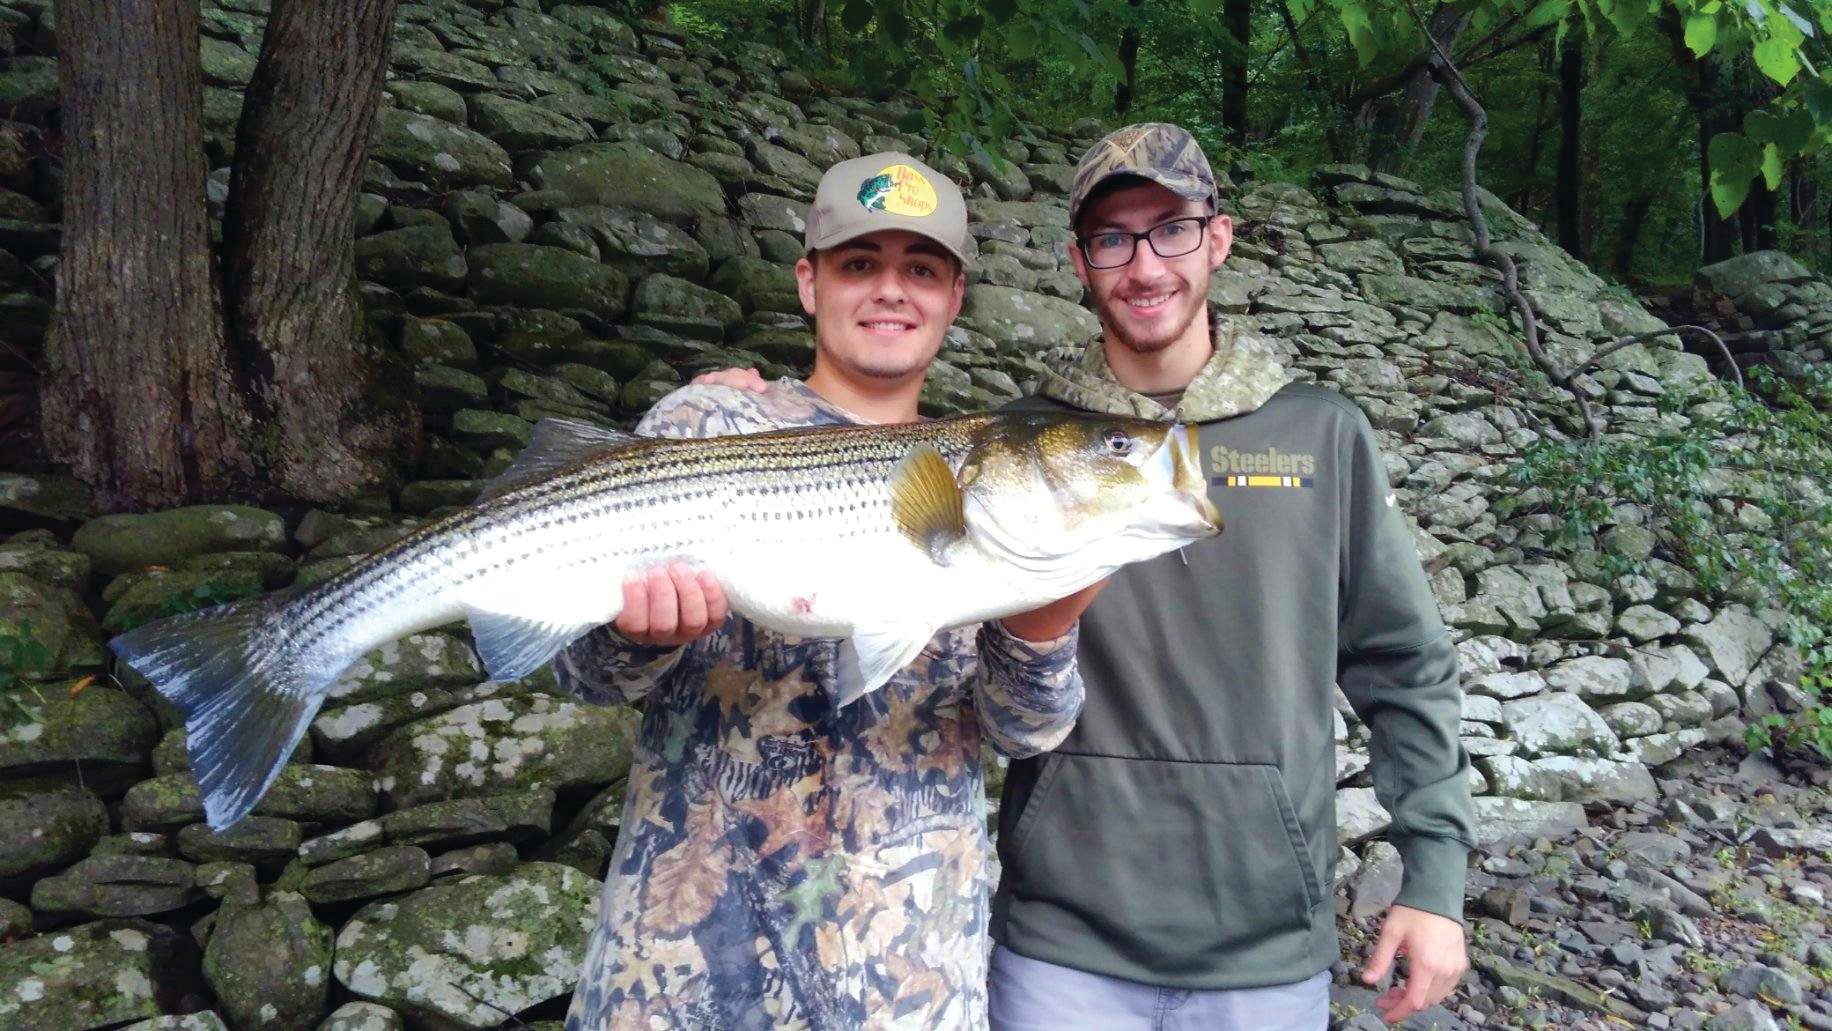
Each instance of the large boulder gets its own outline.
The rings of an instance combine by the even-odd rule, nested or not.
[[[469,272],[467,280],[468,293],[481,303],[552,309],[573,309],[585,311],[610,322],[619,319],[627,309],[628,281],[622,272],[564,248],[531,244],[498,244],[475,247],[468,252]]]
[[[285,525],[280,515],[257,508],[234,505],[199,505],[148,513],[105,515],[80,526],[72,539],[73,549],[89,556],[95,572],[108,577],[154,565],[173,566],[186,558],[212,552],[261,550],[276,551],[285,546]]]
[[[996,341],[1003,352],[1014,354],[1035,354],[1052,346],[1084,343],[1100,332],[1099,320],[1084,307],[1061,299],[1011,288],[980,283],[967,288],[961,316],[973,323],[973,328]]]
[[[85,1031],[133,1020],[200,1011],[207,1007],[196,975],[198,950],[187,935],[156,923],[138,919],[101,921],[0,946],[0,1026],[41,1031]]]
[[[705,278],[711,260],[706,249],[691,236],[675,225],[646,212],[627,208],[589,206],[561,209],[554,214],[561,224],[579,227],[589,235],[598,248],[603,261],[635,280],[651,272],[659,272],[698,282]]]
[[[527,103],[488,93],[482,93],[470,98],[469,109],[473,126],[490,139],[512,152],[552,149],[584,143],[591,139],[592,133],[589,126],[568,116]]]
[[[0,705],[14,706],[19,716],[0,729],[0,772],[10,775],[54,774],[81,781],[103,792],[120,791],[144,772],[159,737],[157,721],[152,711],[124,691],[90,685],[72,694],[69,688],[59,685],[37,694],[21,690],[12,692]]]
[[[501,145],[480,133],[428,115],[393,109],[379,111],[369,156],[402,175],[430,183],[438,183],[456,187],[473,186],[511,187],[515,181],[508,154]]]
[[[1584,656],[1553,665],[1544,670],[1545,680],[1552,690],[1573,693],[1592,705],[1636,699],[1645,696],[1646,692],[1639,690],[1630,663],[1623,659],[1601,656]]]
[[[371,750],[371,763],[389,809],[398,809],[451,798],[472,797],[538,788],[562,789],[606,784],[627,774],[638,717],[632,708],[583,705],[540,694],[491,700],[464,706],[402,728]]]
[[[86,854],[109,829],[108,810],[90,790],[76,784],[47,781],[17,780],[0,785],[0,839],[0,885],[9,882],[28,883],[37,877],[63,868]]]
[[[450,634],[424,632],[393,641],[363,656],[345,670],[329,690],[327,703],[348,704],[400,696],[416,690],[472,685],[488,678],[469,644]]]
[[[204,955],[203,972],[233,1027],[308,1030],[314,1028],[328,1007],[332,956],[332,930],[316,918],[304,899],[292,892],[273,892],[261,904],[225,906],[218,912]]]
[[[632,303],[632,318],[634,322],[692,338],[716,342],[723,339],[741,323],[744,314],[739,302],[717,291],[671,276],[655,274],[647,276],[638,284]]]
[[[454,293],[463,286],[468,264],[448,225],[442,222],[387,231],[358,240],[355,246],[356,268],[360,277],[403,291],[423,287]]]
[[[646,147],[630,142],[588,144],[548,155],[534,165],[529,173],[537,186],[563,197],[567,206],[597,205],[634,208],[666,220],[681,221],[723,216],[726,211],[723,189],[715,178],[699,168],[666,157]]]
[[[1734,605],[1720,612],[1709,622],[1687,628],[1680,637],[1718,677],[1734,687],[1740,687],[1774,642],[1774,636],[1769,627],[1743,607]]]
[[[364,853],[317,867],[307,874],[300,887],[301,893],[314,903],[321,904],[356,901],[404,892],[423,887],[430,878],[430,856],[423,849],[412,846],[395,846]]]
[[[309,823],[351,823],[374,814],[376,803],[375,789],[368,775],[360,771],[321,765],[287,763],[253,810],[254,814]],[[204,819],[202,796],[194,776],[188,772],[160,775],[139,783],[128,791],[121,804],[122,828],[131,831],[173,831]]]
[[[338,979],[353,995],[389,1006],[433,1026],[496,1027],[508,1016],[570,992],[577,983],[588,936],[596,917],[599,883],[567,866],[530,862],[503,876],[472,876],[427,887],[400,900],[374,903],[359,911],[337,934],[334,968]]]
[[[34,885],[30,901],[35,911],[54,918],[77,918],[143,916],[181,908],[202,897],[195,884],[195,867],[190,862],[159,856],[120,855],[91,855],[55,877],[42,879]]]
[[[1609,755],[1619,750],[1619,742],[1602,717],[1575,695],[1561,692],[1547,693],[1507,702],[1502,705],[1501,717],[1508,733],[1528,756],[1559,754]]]
[[[0,572],[0,638],[15,641],[3,670],[17,677],[38,677],[52,672],[82,668],[94,668],[102,665],[101,634],[80,595],[72,589],[38,581],[20,572]],[[18,704],[8,708],[30,710],[36,708],[35,697],[18,696]],[[0,740],[32,734],[18,725],[0,733]]]

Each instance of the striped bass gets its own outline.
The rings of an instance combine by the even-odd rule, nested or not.
[[[801,637],[840,638],[841,706],[882,685],[940,630],[1027,611],[1090,585],[1126,563],[1147,559],[1221,532],[1220,516],[1207,494],[1191,428],[1163,422],[1063,414],[999,414],[884,426],[804,428],[702,439],[641,438],[568,420],[543,419],[524,453],[471,506],[432,522],[327,580],[148,624],[111,639],[110,648],[180,710],[209,825],[221,830],[251,811],[295,748],[337,678],[362,655],[411,633],[465,619],[492,680],[529,676],[582,634],[618,617],[625,576],[662,562],[687,561],[717,574],[735,612],[770,630]]]

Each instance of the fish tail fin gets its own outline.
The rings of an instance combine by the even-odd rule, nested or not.
[[[108,645],[122,661],[143,675],[182,713],[192,770],[201,786],[208,824],[217,831],[234,824],[255,807],[301,739],[338,667],[300,653],[277,620],[295,594],[289,591],[239,601],[145,625],[112,638]]]

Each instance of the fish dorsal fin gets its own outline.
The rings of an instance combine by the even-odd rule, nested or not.
[[[893,515],[899,527],[908,538],[939,564],[945,564],[946,548],[965,535],[965,523],[963,494],[946,459],[933,446],[925,444],[914,448],[894,467],[889,480]]]
[[[560,469],[608,450],[641,439],[633,435],[575,420],[551,417],[540,420],[534,428],[530,442],[505,471],[487,483],[477,497],[480,502],[548,478]]]
[[[836,708],[842,708],[866,694],[880,687],[918,655],[934,636],[936,630],[929,626],[906,622],[859,628],[840,644],[837,677],[838,696],[834,700]]]

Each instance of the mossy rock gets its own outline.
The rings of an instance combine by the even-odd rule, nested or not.
[[[723,190],[718,181],[704,170],[666,157],[640,144],[629,142],[587,144],[549,155],[530,168],[530,176],[539,189],[558,191],[574,206],[598,205],[635,207],[664,220],[680,221],[723,216],[726,210]]]
[[[169,566],[194,555],[220,551],[279,550],[285,545],[285,523],[279,515],[262,509],[235,505],[197,505],[144,514],[118,514],[102,516],[79,526],[72,540],[72,549],[90,556],[95,572],[108,577],[156,565]]]
[[[397,809],[450,798],[474,797],[535,788],[561,789],[603,785],[627,775],[638,716],[633,709],[584,705],[543,695],[529,695],[487,700],[461,707],[402,727],[371,751],[371,763],[389,808]],[[485,761],[471,758],[480,747]]]
[[[226,905],[218,914],[203,958],[203,973],[233,1027],[311,1031],[328,1008],[332,959],[332,929],[315,918],[305,899],[291,892],[273,892],[266,901],[253,905]]]
[[[158,722],[152,710],[124,691],[78,680],[15,688],[0,695],[0,771],[10,776],[48,775],[80,781],[111,795],[144,775],[159,737]]]
[[[15,891],[39,877],[61,869],[88,853],[109,829],[108,811],[96,795],[83,786],[47,780],[19,780],[0,785],[0,826],[7,830],[0,838],[0,884],[11,884]]]
[[[576,309],[613,322],[627,310],[627,277],[620,271],[563,248],[530,244],[498,244],[473,247],[468,253],[469,271],[466,282],[469,295],[481,303],[522,306],[560,310]]]
[[[577,983],[589,932],[595,923],[599,882],[567,866],[528,862],[505,876],[476,875],[432,885],[402,899],[373,903],[359,911],[337,934],[334,970],[340,983],[357,997],[385,1004],[431,1026],[496,1027],[509,1015],[571,992]]]
[[[159,619],[183,614],[262,594],[266,588],[263,573],[249,568],[223,568],[212,570],[179,570],[129,575],[135,581],[115,598],[103,620],[102,627],[112,634],[119,634]]]
[[[144,919],[101,921],[0,946],[0,1026],[51,1031],[83,1031],[171,1013],[193,1012],[207,1008],[198,976],[198,950],[187,935]]]

